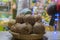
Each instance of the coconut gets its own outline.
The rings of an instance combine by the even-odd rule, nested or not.
[[[35,20],[33,16],[29,14],[30,15],[25,15],[24,22],[27,23],[31,24],[33,26],[35,24]]]
[[[16,23],[22,23],[20,24],[24,23],[24,15],[23,14],[21,15],[16,16]]]
[[[33,27],[33,33],[38,34],[44,34],[45,32],[45,28],[43,24],[38,22],[37,21]]]
[[[23,25],[23,29],[22,27],[21,29],[20,32],[21,30],[20,34],[26,34],[27,35],[31,33],[32,31],[32,25],[28,23],[21,24]]]
[[[35,21],[36,22],[40,21],[41,23],[42,21],[42,19],[40,15],[34,15]]]
[[[12,25],[14,25],[16,21],[12,19],[8,22],[8,26],[10,29]]]
[[[15,26],[14,24],[13,27],[12,25],[10,29],[13,33],[14,32],[18,33],[18,31]]]
[[[26,23],[20,24],[21,23],[16,23],[15,26],[12,26],[11,31],[16,32],[22,34],[30,34],[32,31],[32,26],[30,24]]]

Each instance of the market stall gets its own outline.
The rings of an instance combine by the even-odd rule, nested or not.
[[[12,17],[12,14],[10,10],[11,10],[11,1],[9,0],[0,0],[0,30],[2,31],[6,30],[3,28],[6,27],[10,17]]]

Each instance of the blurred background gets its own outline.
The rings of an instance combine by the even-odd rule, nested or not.
[[[42,21],[46,27],[45,28],[46,31],[54,31],[57,30],[58,31],[60,30],[60,27],[58,22],[54,23],[57,24],[57,26],[55,25],[54,26],[51,26],[49,24],[50,23],[51,16],[48,15],[48,13],[47,13],[47,8],[49,4],[51,4],[51,3],[56,3],[57,2],[57,0],[0,0],[0,31],[5,31],[9,29],[5,27],[8,27],[8,23],[10,20],[15,20],[16,15],[19,15],[22,12],[22,10],[24,10],[25,9],[26,10],[30,9],[32,11],[32,14],[37,14],[40,15],[42,17]],[[56,26],[56,27],[55,27]]]

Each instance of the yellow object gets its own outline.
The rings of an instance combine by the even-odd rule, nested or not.
[[[36,4],[32,2],[31,4],[31,8]]]
[[[4,28],[7,24],[8,23],[2,20],[1,22],[0,20],[0,31],[5,31],[5,28]]]
[[[45,30],[48,31],[54,31],[54,28],[51,26],[45,26]]]
[[[44,11],[45,15],[42,15],[42,18],[45,19],[46,22],[49,22],[50,20],[50,18],[46,11]]]
[[[51,0],[48,0],[48,3],[51,3]]]

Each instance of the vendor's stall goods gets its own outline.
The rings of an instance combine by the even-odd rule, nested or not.
[[[33,16],[31,15],[25,15],[24,21],[31,24],[33,26],[35,22],[35,20]]]
[[[16,23],[22,23],[20,24],[24,23],[24,15],[19,15],[17,16],[16,17]]]
[[[43,36],[45,32],[45,30],[44,26],[42,22],[42,18],[40,16],[36,15],[32,16],[31,14],[26,14],[28,15],[18,15],[16,18],[16,23],[12,26],[11,26],[10,30],[12,31],[10,31],[14,38],[26,40],[34,40],[41,39]],[[40,22],[39,23],[39,21],[40,21]]]
[[[42,21],[42,19],[40,15],[34,15],[35,21],[36,22],[40,21],[41,23]]]
[[[37,21],[33,27],[33,33],[38,34],[42,34],[40,33],[44,34],[45,33],[45,29],[43,24],[38,22]],[[42,33],[42,31],[43,31],[43,32]]]
[[[8,23],[9,28],[11,28],[11,26],[15,24],[16,21],[12,19],[10,19]]]

